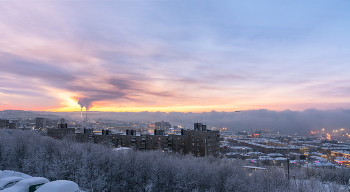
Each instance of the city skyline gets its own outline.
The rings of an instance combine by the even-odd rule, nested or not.
[[[0,61],[0,110],[77,111],[88,108],[94,111],[162,111],[167,112],[174,111],[185,112],[236,111],[258,109],[264,109],[281,111],[289,109],[301,111],[312,108],[320,110],[350,109],[350,54],[350,25],[349,1],[285,1],[223,1],[219,3],[206,1],[74,1],[3,1],[0,6]]]

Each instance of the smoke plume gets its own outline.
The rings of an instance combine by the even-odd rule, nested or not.
[[[88,110],[92,107],[92,103],[93,101],[89,98],[82,98],[80,99],[79,99],[78,103],[82,109],[83,108],[85,107],[87,111]]]

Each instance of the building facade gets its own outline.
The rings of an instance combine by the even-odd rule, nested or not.
[[[186,153],[191,153],[195,156],[206,156],[211,155],[215,156],[219,155],[219,144],[220,136],[219,131],[214,131],[208,130],[206,124],[196,123],[194,125],[194,130],[186,130]]]
[[[170,127],[171,129],[171,124],[168,122],[160,121],[162,122],[155,122],[155,129],[161,130],[165,130],[168,131],[169,129]]]
[[[9,120],[4,119],[0,119],[0,128],[3,129],[8,129],[9,127],[9,123],[10,125]]]
[[[47,127],[46,124],[46,119],[45,118],[37,117],[35,120],[35,128],[38,129],[45,129]]]
[[[104,144],[111,145],[114,147],[127,147],[142,151],[159,150],[166,152],[173,152],[183,154],[192,154],[195,156],[206,156],[210,155],[215,156],[219,156],[219,142],[220,136],[219,131],[214,131],[208,130],[204,124],[196,123],[194,130],[181,130],[180,134],[175,134],[165,135],[163,130],[154,129],[154,134],[142,134],[136,133],[136,130],[126,130],[125,134],[113,134],[108,130],[102,130],[99,134],[95,134],[92,129],[84,129],[84,133],[76,133],[75,136],[79,142],[90,142],[98,144]],[[63,129],[57,128],[55,129],[48,129],[48,135],[52,137],[59,138],[66,134],[71,134],[66,127]]]
[[[67,123],[61,123],[57,125],[57,128],[47,128],[47,135],[53,138],[57,139],[61,139],[66,136],[69,135],[74,135],[75,133],[75,128],[68,128],[68,127]]]

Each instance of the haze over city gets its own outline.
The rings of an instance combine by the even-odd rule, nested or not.
[[[350,49],[349,1],[223,1],[219,3],[207,1],[37,1],[2,1],[0,8],[0,53],[1,61],[0,110],[12,109],[44,111],[80,111],[81,107],[96,111],[116,111],[209,112],[213,110],[230,112],[257,109],[264,109],[282,111],[289,109],[301,111],[312,108],[319,110],[349,109]]]

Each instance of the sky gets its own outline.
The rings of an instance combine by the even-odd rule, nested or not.
[[[350,109],[350,0],[320,1],[252,1],[197,1],[193,0],[183,1],[168,0],[158,1],[118,1],[1,1],[0,7],[0,109],[48,111],[78,111],[82,108],[94,111],[123,111],[138,112],[142,111],[185,112],[235,111],[264,109],[280,111],[289,110],[303,111],[308,109],[325,110]]]

